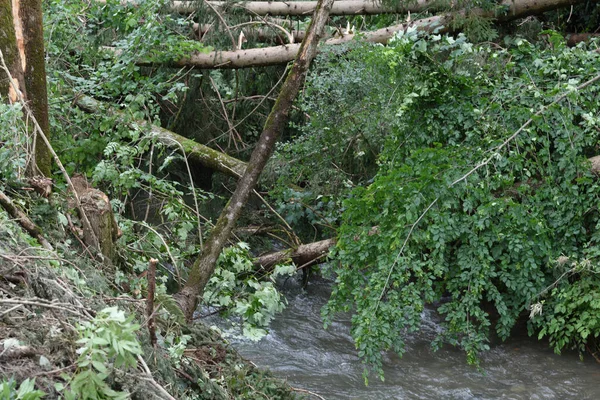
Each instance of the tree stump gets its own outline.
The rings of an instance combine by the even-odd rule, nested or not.
[[[79,197],[82,208],[86,215],[92,228],[93,232],[98,240],[99,249],[103,256],[105,264],[112,265],[116,255],[115,243],[121,233],[116,222],[108,196],[100,190],[91,187],[86,179],[83,175],[77,174],[71,178],[75,191]],[[87,232],[84,228],[83,233],[83,239],[86,245],[93,246],[94,242],[94,238],[91,232]]]

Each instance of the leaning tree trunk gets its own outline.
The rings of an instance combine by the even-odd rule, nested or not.
[[[41,0],[0,0],[0,49],[3,55],[13,81],[18,87],[19,95],[14,89],[7,78],[5,70],[0,71],[0,94],[10,102],[16,102],[22,98],[28,105],[45,135],[49,136],[48,102],[46,88],[46,73],[45,68]],[[33,157],[27,169],[30,176],[41,174],[50,177],[52,157],[50,152],[41,137],[37,133],[34,138]],[[35,130],[30,122],[30,133],[34,135]]]
[[[223,210],[204,247],[202,253],[195,262],[184,286],[177,296],[180,305],[187,319],[191,320],[197,305],[198,298],[215,269],[216,261],[238,218],[244,205],[255,186],[262,171],[273,152],[280,133],[285,127],[289,120],[289,112],[303,82],[310,64],[316,53],[317,47],[334,0],[320,0],[308,30],[291,70],[266,121],[263,131],[255,148],[243,176],[239,181],[235,191],[227,205]]]

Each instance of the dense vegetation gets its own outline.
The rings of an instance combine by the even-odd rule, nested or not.
[[[433,304],[445,319],[445,328],[434,345],[449,343],[465,348],[469,361],[475,362],[478,353],[489,348],[487,344],[491,328],[503,339],[508,338],[518,318],[527,310],[533,310],[529,325],[530,333],[549,338],[555,351],[573,347],[583,351],[589,338],[598,335],[597,257],[598,253],[598,183],[588,158],[598,153],[598,87],[576,88],[599,75],[597,54],[584,46],[568,49],[554,32],[548,32],[555,48],[530,43],[522,39],[506,40],[502,49],[473,45],[461,37],[423,37],[409,32],[384,50],[356,49],[350,61],[379,66],[390,81],[381,96],[390,98],[387,112],[396,116],[395,123],[389,127],[378,160],[379,168],[371,184],[354,188],[345,201],[335,259],[340,262],[333,297],[324,315],[354,307],[353,332],[361,356],[378,366],[380,351],[391,348],[402,354],[404,334],[417,330],[424,304]]]
[[[453,345],[465,350],[468,362],[475,364],[493,336],[506,340],[523,320],[530,334],[547,340],[557,353],[569,348],[597,356],[600,331],[599,231],[600,169],[589,159],[600,154],[600,52],[597,38],[568,48],[561,29],[595,30],[598,5],[592,1],[576,6],[571,19],[556,11],[496,29],[488,18],[464,18],[455,22],[465,33],[445,34],[407,29],[385,45],[354,41],[321,49],[291,114],[291,121],[252,198],[203,293],[200,315],[222,313],[238,323],[228,334],[260,339],[286,303],[275,282],[297,271],[288,258],[268,270],[256,265],[255,255],[332,237],[338,238],[322,272],[334,281],[331,300],[322,311],[326,327],[340,312],[352,312],[352,333],[366,372],[381,373],[382,351],[403,353],[405,337],[418,330],[424,306],[435,308],[445,322],[432,346]],[[63,337],[72,353],[49,360],[55,368],[70,366],[55,386],[46,382],[43,388],[70,398],[120,398],[139,389],[125,372],[138,365],[138,355],[152,351],[151,337],[135,335],[148,322],[135,304],[151,289],[147,277],[150,259],[159,259],[156,293],[160,362],[150,366],[162,382],[179,379],[172,392],[183,398],[259,398],[263,391],[273,398],[293,397],[288,387],[245,365],[221,346],[212,332],[187,328],[173,295],[180,289],[237,180],[196,163],[184,150],[148,133],[152,123],[247,161],[286,73],[285,65],[232,70],[173,68],[172,61],[232,43],[233,33],[215,34],[222,23],[240,23],[242,12],[235,7],[220,14],[203,2],[191,17],[168,11],[168,1],[144,1],[133,8],[118,1],[88,2],[51,0],[44,2],[48,84],[52,144],[70,176],[80,172],[109,196],[121,233],[116,258],[108,265],[83,253],[77,229],[79,217],[70,201],[66,182],[56,173],[55,192],[47,200],[27,190],[26,169],[31,149],[23,106],[0,103],[0,188],[22,206],[55,246],[51,261],[42,261],[39,249],[30,254],[33,283],[55,276],[65,280],[83,303],[80,324]],[[0,246],[2,273],[11,276],[15,254],[34,241],[11,226],[0,232],[16,246]],[[398,21],[398,15],[331,18],[333,25],[376,29]],[[0,280],[2,297],[65,297]],[[32,381],[6,380],[0,391],[18,399],[19,388],[38,399]],[[105,104],[95,114],[76,106],[81,96],[92,96]],[[272,31],[266,40],[248,34],[251,45],[265,47],[280,40]],[[196,24],[214,23],[199,40]],[[302,18],[290,29],[306,28],[308,18]],[[478,2],[486,11],[498,5]],[[4,349],[20,343],[2,341]]]

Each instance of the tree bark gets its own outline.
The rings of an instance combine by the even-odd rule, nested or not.
[[[257,258],[253,263],[257,266],[261,266],[267,269],[269,269],[280,263],[291,259],[298,267],[306,266],[310,265],[326,255],[331,247],[335,245],[336,239],[333,238],[307,244],[300,245],[295,249],[289,249],[264,255]]]
[[[258,142],[252,154],[244,175],[240,180],[232,197],[222,212],[203,249],[202,254],[198,257],[190,271],[188,278],[184,286],[177,296],[180,305],[187,319],[191,320],[197,305],[198,299],[215,268],[216,261],[238,218],[244,205],[255,186],[261,173],[274,150],[278,137],[289,121],[289,112],[304,80],[310,64],[316,53],[317,47],[334,0],[320,0],[294,63],[271,111],[268,117]]]
[[[283,64],[293,60],[300,49],[300,44],[290,44],[286,45],[254,49],[230,51],[218,51],[206,53],[196,53],[187,58],[171,63],[175,67],[192,67],[204,69],[233,69]],[[480,9],[472,9],[468,13],[486,17],[492,17],[500,21],[508,21],[532,15],[539,14],[546,11],[575,4],[583,0],[503,0],[502,5],[506,6],[506,13],[501,15],[494,15],[493,12]],[[369,42],[386,44],[397,32],[406,30],[409,26],[413,26],[420,30],[427,31],[432,31],[436,29],[441,33],[450,32],[452,24],[452,13],[414,21],[410,23],[391,26],[374,31],[361,33],[360,38]],[[343,37],[330,39],[323,43],[329,45],[334,45],[348,42],[360,36],[350,34]],[[149,63],[140,62],[141,66]]]
[[[13,79],[17,84],[22,97],[28,104],[46,137],[50,135],[49,124],[44,51],[41,0],[0,0],[0,49],[4,55],[7,66]],[[35,135],[34,146],[34,156],[27,169],[29,176],[40,175],[51,176],[52,157],[50,151],[41,138],[31,128],[30,134]],[[0,94],[8,98],[11,103],[18,101],[18,96],[6,79],[4,71],[0,71]]]
[[[246,163],[235,158],[189,139],[165,129],[148,123],[144,121],[134,121],[138,126],[147,126],[150,131],[150,134],[155,136],[160,142],[167,146],[182,149],[188,160],[195,164],[210,168],[236,178],[240,178],[243,174],[246,168]],[[80,96],[75,99],[75,104],[84,111],[91,113],[107,113],[119,116],[124,121],[126,120],[124,112],[107,107],[103,103],[88,96]]]
[[[395,5],[384,5],[380,0],[342,0],[335,1],[329,15],[367,15],[391,13],[414,12],[422,11],[439,3],[435,0],[422,0],[408,1]],[[309,16],[316,10],[318,1],[256,1],[242,2],[235,4],[229,3],[222,1],[208,1],[212,6],[219,9],[230,8],[243,9],[252,15]],[[198,11],[197,5],[192,2],[180,1],[174,1],[167,11],[183,14],[188,14]],[[134,2],[125,0],[121,4],[134,4]],[[106,0],[98,0],[98,2],[105,4]]]

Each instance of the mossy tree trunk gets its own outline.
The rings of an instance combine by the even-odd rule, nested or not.
[[[0,94],[10,102],[17,102],[21,96],[28,105],[45,135],[49,137],[49,121],[44,50],[41,0],[0,0],[0,47],[13,80],[17,84],[20,96],[9,83],[5,71],[0,71]],[[40,174],[50,177],[52,157],[49,150],[42,139],[36,136],[34,143],[34,154],[28,167],[28,174],[32,176]],[[31,134],[34,134],[33,124],[26,125],[31,128]]]
[[[177,296],[180,305],[187,319],[191,320],[197,305],[198,298],[215,269],[217,259],[231,233],[245,203],[256,184],[261,173],[274,150],[275,145],[281,132],[286,126],[289,120],[289,112],[303,82],[310,64],[316,53],[317,47],[334,0],[319,0],[317,7],[308,30],[292,67],[265,124],[263,131],[249,161],[243,176],[239,181],[235,191],[227,205],[223,210],[204,247],[202,253],[195,262],[184,286]]]

